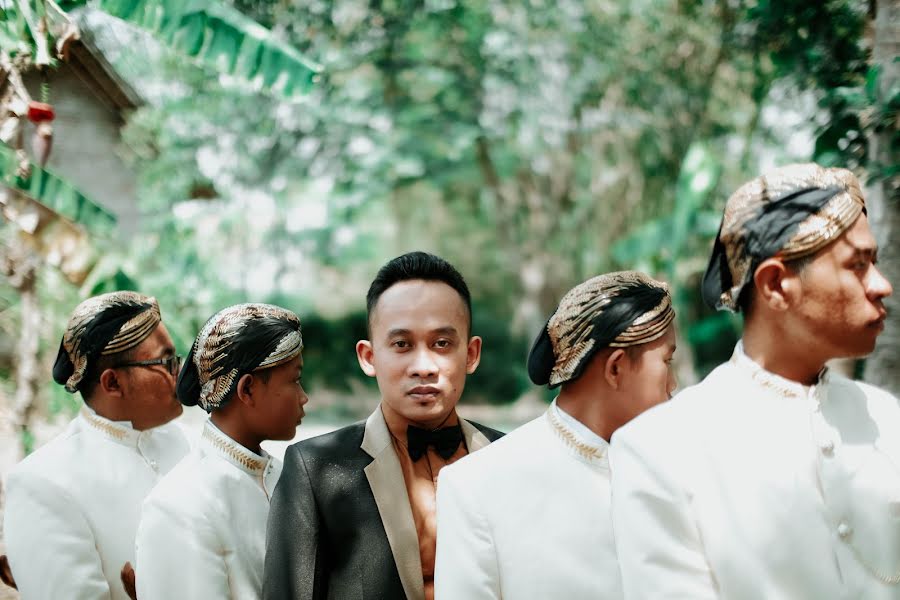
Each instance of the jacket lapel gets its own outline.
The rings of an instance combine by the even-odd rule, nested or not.
[[[401,467],[391,442],[391,437],[379,406],[367,419],[361,448],[374,459],[364,470],[374,497],[388,540],[405,594],[409,600],[424,600],[424,585],[417,533]]]
[[[471,453],[476,451],[488,445],[490,441],[479,429],[464,419],[459,418],[459,420],[468,452]]]

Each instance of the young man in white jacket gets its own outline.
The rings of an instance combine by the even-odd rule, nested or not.
[[[860,184],[850,171],[809,164],[778,168],[741,186],[728,201],[702,289],[708,305],[744,313],[744,331],[731,359],[668,403],[642,415],[616,434],[611,452],[614,525],[626,599],[673,598],[746,600],[899,599],[900,587],[900,404],[891,394],[832,373],[825,365],[830,358],[863,356],[872,351],[885,319],[884,299],[893,291],[876,266],[877,244],[869,229]]]
[[[134,542],[142,501],[161,477],[188,453],[189,445],[180,427],[172,422],[183,410],[174,393],[179,361],[155,299],[125,290],[87,299],[74,310],[64,334],[53,371],[54,380],[71,393],[80,392],[85,405],[64,432],[14,467],[7,479],[4,533],[11,571],[23,599],[63,598],[127,600],[129,593],[124,584],[133,585]]]
[[[515,600],[620,598],[621,588],[610,514],[610,475],[607,453],[610,437],[619,427],[644,410],[669,398],[676,384],[670,365],[675,349],[674,313],[666,285],[634,271],[598,275],[568,292],[537,337],[527,364],[532,382],[561,390],[545,414],[473,455],[443,469],[439,478],[437,502],[438,533],[437,537],[436,600]]]
[[[145,501],[136,541],[138,597],[142,600],[166,600],[177,598],[253,599],[261,596],[269,500],[280,475],[282,464],[263,450],[260,444],[267,439],[290,440],[304,415],[303,408],[308,399],[301,385],[303,343],[299,319],[290,311],[267,304],[243,304],[224,309],[211,318],[198,335],[178,380],[177,395],[184,405],[199,405],[211,414],[197,448],[162,480]]]

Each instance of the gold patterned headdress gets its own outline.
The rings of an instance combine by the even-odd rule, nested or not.
[[[849,170],[823,167],[810,163],[792,165],[776,169],[754,179],[740,187],[727,201],[721,226],[703,282],[702,293],[707,304],[720,310],[737,311],[741,293],[752,280],[757,267],[765,259],[775,257],[788,261],[811,255],[835,240],[852,225],[865,209],[865,202],[858,180]]]
[[[539,385],[549,384],[551,388],[570,380],[577,379],[596,351],[609,347],[628,347],[651,342],[663,336],[675,316],[667,285],[636,271],[625,271],[601,275],[584,282],[567,293],[536,339],[528,358],[528,373],[533,382]]]
[[[250,303],[232,306],[222,310],[209,319],[199,333],[179,376],[176,391],[181,403],[188,405],[199,405],[209,413],[230,398],[240,377],[244,374],[278,366],[300,355],[303,345],[299,318],[291,311],[269,304]]]
[[[67,325],[53,370],[54,380],[63,385],[71,393],[77,392],[93,360],[100,356],[116,354],[136,347],[154,331],[162,319],[156,299],[131,291],[119,291],[88,298],[76,307]]]

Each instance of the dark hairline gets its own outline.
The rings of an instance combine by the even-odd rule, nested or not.
[[[397,285],[405,283],[414,282],[435,283],[442,284],[454,292],[461,301],[467,318],[466,324],[467,328],[466,335],[461,337],[468,338],[472,336],[472,313],[470,304],[462,294],[451,285],[442,279],[418,277],[396,281],[382,291],[375,299],[373,305],[367,308],[367,333],[370,339],[372,335],[372,321],[379,303],[383,295],[389,290]]]

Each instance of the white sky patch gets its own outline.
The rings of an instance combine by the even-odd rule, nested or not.
[[[373,151],[375,147],[374,142],[369,137],[363,136],[355,136],[350,142],[347,147],[348,154],[356,156],[361,156],[369,153]]]
[[[297,191],[291,194],[297,198],[292,198],[291,206],[285,211],[285,227],[288,232],[295,233],[309,229],[318,229],[326,227],[329,222],[329,202],[334,184],[331,178],[321,177],[312,180]]]
[[[336,244],[342,247],[350,245],[356,238],[357,234],[355,230],[348,226],[344,225],[337,228],[333,237]]]
[[[247,221],[251,228],[258,233],[263,233],[272,227],[275,223],[279,216],[278,208],[274,198],[265,192],[257,189],[252,190],[244,190],[236,193],[246,208],[246,215]]]
[[[245,275],[247,289],[251,289],[257,297],[264,297],[269,295],[274,292],[277,285],[276,278],[278,274],[279,264],[274,260],[262,260],[255,263],[253,269],[248,269]]]

